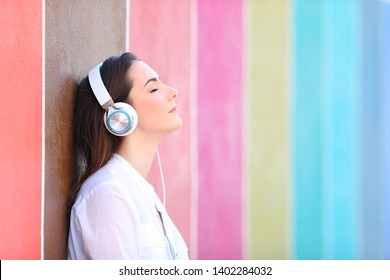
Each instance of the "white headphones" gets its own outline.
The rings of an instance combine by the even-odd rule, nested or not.
[[[138,122],[138,118],[137,114],[135,110],[132,106],[127,103],[121,102],[114,103],[102,80],[100,73],[100,69],[102,64],[101,63],[89,71],[88,78],[93,92],[99,103],[105,111],[104,119],[104,123],[108,131],[114,135],[119,136],[124,136],[128,135],[133,132],[136,127]]]

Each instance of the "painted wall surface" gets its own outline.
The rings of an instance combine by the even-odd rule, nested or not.
[[[386,20],[385,9],[390,4],[376,1],[323,1],[315,4],[311,1],[294,1],[294,29],[293,70],[294,78],[292,131],[293,135],[293,206],[294,214],[292,222],[294,226],[293,258],[304,259],[377,259],[385,258],[384,245],[389,243],[386,235],[387,219],[387,209],[381,206],[387,195],[386,176],[380,177],[386,169],[386,155],[386,149],[382,144],[388,129],[383,127],[383,109],[387,86],[378,80],[387,71],[379,66],[387,55],[380,51],[385,45],[378,35],[383,31],[378,24]],[[378,21],[379,14],[383,17]]]
[[[67,257],[67,231],[68,227],[67,212],[68,194],[72,177],[71,142],[73,105],[76,83],[86,76],[90,69],[110,56],[124,53],[126,44],[125,40],[126,2],[121,0],[111,1],[60,1],[48,0],[45,7],[46,15],[45,33],[46,37],[45,44],[45,173],[44,248],[44,259],[63,259]]]
[[[374,258],[383,259],[390,259],[390,202],[390,178],[389,174],[390,166],[390,130],[389,126],[390,114],[390,57],[390,33],[389,29],[390,23],[390,3],[380,3],[379,8],[378,40],[379,50],[379,71],[380,75],[379,82],[379,89],[380,95],[379,102],[379,138],[380,164],[379,178],[380,186],[380,191],[378,196],[379,204],[379,213],[380,219],[378,226],[379,238],[381,242],[381,246],[378,248],[379,250],[374,256]]]
[[[198,207],[198,258],[203,259],[239,259],[243,258],[243,181],[243,100],[244,96],[243,87],[243,62],[244,58],[243,47],[243,1],[225,1],[221,0],[213,1],[199,0],[197,6],[197,89],[196,93],[197,111],[197,133],[199,198]]]
[[[291,184],[292,194],[292,208],[291,214],[293,230],[291,237],[293,241],[292,248],[292,258],[303,259],[320,259],[322,255],[322,209],[321,192],[322,184],[321,161],[322,163],[321,144],[322,135],[320,129],[321,115],[321,102],[319,94],[321,89],[321,52],[320,54],[322,40],[321,33],[321,6],[313,1],[298,0],[293,2],[292,11],[293,28],[292,67],[292,77],[291,122],[291,128],[292,140],[291,145],[292,163],[292,180]]]
[[[290,6],[288,1],[257,1],[253,0],[248,3],[249,20],[248,51],[246,62],[248,71],[247,80],[248,85],[246,118],[247,126],[247,156],[248,166],[247,170],[248,182],[247,201],[249,205],[248,210],[248,257],[252,259],[286,259],[289,255],[289,216],[288,185],[290,180],[289,173],[289,114],[289,61],[288,56],[290,40],[289,18]]]
[[[321,127],[322,139],[321,143],[322,161],[322,202],[323,250],[322,259],[355,259],[359,258],[360,227],[359,223],[360,195],[360,130],[358,124],[360,120],[360,110],[361,106],[360,99],[360,45],[360,5],[353,1],[324,1],[322,8],[322,31],[321,84],[320,98],[321,102]]]
[[[31,1],[30,5],[25,5],[24,1],[1,1],[0,22],[1,26],[0,35],[0,60],[2,64],[0,72],[0,81],[2,85],[0,96],[1,107],[0,116],[5,130],[0,138],[0,241],[0,259],[41,259],[41,200],[42,148],[42,26],[41,1]]]
[[[378,146],[379,138],[379,128],[378,115],[379,117],[378,103],[380,94],[379,87],[379,70],[378,65],[380,62],[378,59],[380,54],[377,50],[379,46],[378,38],[379,34],[378,22],[379,12],[379,2],[375,1],[362,1],[362,7],[365,20],[362,36],[362,70],[361,77],[363,77],[362,82],[361,102],[363,102],[361,122],[362,130],[361,134],[362,148],[362,194],[365,198],[362,202],[363,213],[362,228],[362,232],[365,242],[363,242],[362,255],[367,259],[377,258],[378,254],[382,247],[382,239],[377,237],[380,231],[381,217],[376,206],[380,198],[379,159],[379,151]]]
[[[231,0],[169,0],[61,1],[2,1],[0,13],[0,59],[3,63],[0,78],[2,84],[0,117],[6,125],[24,123],[3,134],[0,140],[0,259],[66,259],[67,235],[67,202],[72,170],[71,129],[74,92],[77,83],[94,66],[108,57],[130,49],[159,73],[163,82],[180,90],[177,102],[184,124],[181,129],[167,136],[159,147],[166,186],[168,212],[186,240],[192,259],[390,259],[390,150],[389,146],[390,68],[390,2],[371,0],[285,0],[281,1]],[[148,179],[163,199],[158,166],[155,161]]]

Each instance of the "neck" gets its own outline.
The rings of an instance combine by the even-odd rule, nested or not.
[[[123,142],[119,148],[117,153],[127,160],[144,178],[146,178],[150,170],[154,157],[157,147],[161,139],[160,137],[152,137],[149,135],[145,135],[136,131],[135,131],[130,135],[125,137]]]

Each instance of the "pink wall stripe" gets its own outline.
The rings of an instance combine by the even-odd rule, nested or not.
[[[191,236],[191,212],[196,210],[191,204],[192,187],[191,160],[190,100],[191,88],[191,1],[172,0],[168,1],[164,0],[149,1],[141,0],[130,0],[130,44],[130,50],[137,54],[141,59],[147,63],[160,75],[163,82],[179,90],[177,102],[184,124],[181,129],[167,136],[159,146],[159,150],[163,166],[166,188],[168,212],[185,239],[192,255],[190,246]],[[161,194],[161,183],[158,166],[154,164],[148,179],[153,185],[157,192]]]
[[[2,66],[0,73],[0,82],[2,86],[0,97],[1,104],[0,117],[4,131],[0,139],[0,192],[0,259],[41,259],[41,198],[42,150],[42,1],[33,1],[27,5],[24,1],[6,1],[1,3],[0,16],[0,59]]]
[[[197,74],[198,140],[199,191],[198,230],[199,239],[198,246],[198,259],[241,259],[243,255],[242,233],[243,223],[241,210],[242,202],[241,195],[243,186],[242,181],[243,144],[242,140],[243,66],[242,68],[243,52],[242,42],[243,38],[242,25],[243,1],[230,1],[218,0],[214,1],[198,0],[198,70]]]

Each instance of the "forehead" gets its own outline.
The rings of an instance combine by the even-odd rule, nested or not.
[[[143,86],[146,82],[147,81],[152,78],[158,78],[158,75],[149,65],[142,61],[134,61],[130,69],[129,74],[132,80],[133,80],[134,86],[138,86],[142,85]]]

